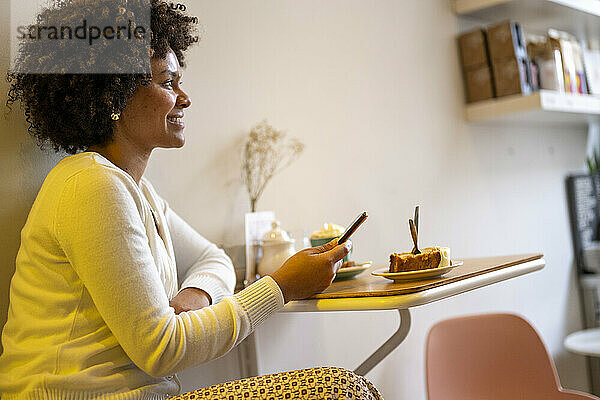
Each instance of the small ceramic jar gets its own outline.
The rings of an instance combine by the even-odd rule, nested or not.
[[[262,241],[262,257],[258,265],[257,272],[262,276],[268,275],[274,272],[281,267],[286,260],[295,253],[294,243],[294,239],[291,239],[287,232],[281,230],[279,221],[274,221],[272,224],[272,229],[263,236]]]

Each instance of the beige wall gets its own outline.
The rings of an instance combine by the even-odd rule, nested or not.
[[[462,120],[462,88],[454,39],[458,24],[446,0],[341,0],[319,1],[261,0],[187,1],[188,10],[205,24],[205,39],[190,53],[184,79],[194,104],[186,114],[186,146],[177,150],[156,150],[145,173],[175,210],[211,240],[231,246],[243,242],[243,216],[250,206],[238,176],[241,135],[263,118],[306,143],[306,151],[298,161],[271,182],[258,206],[262,210],[274,210],[285,228],[313,230],[326,220],[346,225],[363,208],[372,216],[355,236],[355,258],[385,264],[390,252],[409,248],[410,242],[406,221],[416,204],[420,204],[422,244],[448,245],[458,258],[542,251],[548,264],[543,271],[412,310],[414,324],[406,341],[368,376],[389,399],[424,399],[424,355],[425,334],[434,322],[451,316],[496,311],[518,312],[533,322],[556,360],[564,386],[587,389],[584,359],[568,354],[561,345],[565,335],[582,327],[575,285],[564,189],[564,175],[581,168],[585,150],[585,131],[562,127],[481,124],[469,125]],[[261,369],[264,373],[320,365],[337,365],[353,369],[394,331],[398,317],[394,312],[278,315],[258,330]],[[4,319],[8,284],[18,246],[18,234],[44,176],[58,158],[44,155],[28,140],[20,113],[13,113],[2,125],[2,206],[1,302]],[[236,377],[235,353],[209,364],[188,371],[182,375],[187,389]],[[1,82],[0,91],[6,93],[6,83]],[[3,37],[8,28],[1,23]]]
[[[9,44],[7,39],[9,34],[9,11],[8,2],[4,1],[0,5],[0,61],[0,100],[2,111],[0,115],[0,172],[3,176],[0,180],[0,198],[2,202],[0,206],[0,231],[3,238],[0,242],[0,327],[5,324],[8,307],[8,295],[10,280],[15,268],[15,259],[20,241],[20,232],[25,222],[30,209],[45,176],[61,157],[54,154],[45,154],[35,147],[34,142],[27,135],[23,113],[19,110],[19,105],[15,105],[12,112],[8,112],[4,105],[6,103],[8,87],[5,77],[9,61]]]

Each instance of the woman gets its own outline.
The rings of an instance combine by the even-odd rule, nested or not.
[[[233,295],[235,277],[230,259],[180,218],[143,175],[153,148],[181,148],[185,143],[183,117],[192,102],[181,86],[183,53],[193,41],[193,20],[163,2],[151,1],[151,74],[42,74],[10,73],[9,106],[19,99],[28,118],[30,132],[41,142],[74,155],[63,158],[45,179],[21,233],[21,244],[16,261],[16,271],[11,282],[9,316],[2,335],[4,352],[0,358],[0,393],[3,399],[61,398],[162,399],[178,394],[181,388],[174,373],[194,365],[211,360],[228,352],[288,301],[305,298],[328,287],[351,245],[332,242],[321,247],[303,250],[289,259],[279,270]],[[220,388],[206,388],[186,397],[218,398],[234,391],[254,398],[260,385],[264,397],[273,392],[268,382],[292,378],[302,383],[283,388],[291,398],[314,398],[330,392],[365,398],[380,398],[375,389],[364,379],[342,369],[317,369],[242,380],[225,391]],[[113,12],[127,16],[125,7],[108,8],[104,0],[80,2],[76,0],[44,13],[46,20],[58,15],[78,19],[94,12],[110,19]],[[45,71],[55,72],[61,68],[49,63],[64,60],[64,55],[58,57],[36,54],[36,47],[23,47],[24,59],[42,60]],[[137,52],[138,61],[129,53],[122,55],[128,63],[148,61]],[[327,374],[337,377],[333,384]]]

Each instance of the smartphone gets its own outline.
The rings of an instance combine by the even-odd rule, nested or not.
[[[367,218],[368,216],[367,212],[362,212],[346,230],[342,237],[339,239],[338,244],[342,244],[347,241],[350,237],[357,229]]]

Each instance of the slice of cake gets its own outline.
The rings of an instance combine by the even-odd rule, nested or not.
[[[403,253],[392,253],[390,256],[390,273],[422,270],[448,266],[450,265],[450,249],[446,247],[430,247],[421,249],[421,254],[413,254],[409,252]]]

